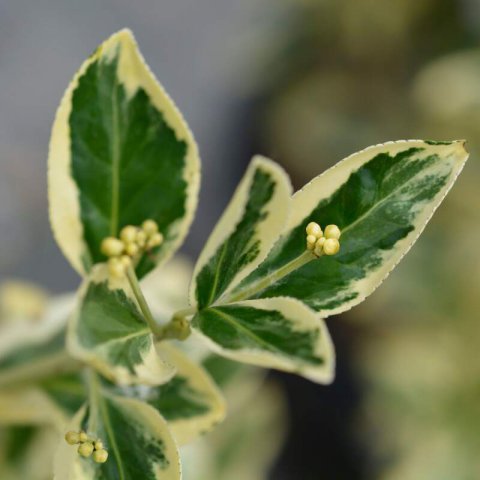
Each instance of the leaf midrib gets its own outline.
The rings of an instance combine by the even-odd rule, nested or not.
[[[288,358],[296,358],[290,356],[274,345],[272,345],[267,342],[247,328],[240,323],[237,322],[234,317],[222,311],[215,308],[210,307],[209,310],[216,314],[224,320],[231,325],[244,333],[249,337],[258,343],[265,346],[272,354],[276,352],[281,355]]]
[[[110,230],[110,234],[115,237],[118,233],[119,221],[120,183],[120,130],[118,110],[118,83],[117,76],[115,76],[112,91],[112,96],[111,100],[112,106],[112,190],[111,207]]]

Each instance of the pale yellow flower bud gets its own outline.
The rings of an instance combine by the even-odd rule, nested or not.
[[[136,240],[137,245],[141,248],[145,247],[146,242],[147,238],[147,234],[143,230],[139,230],[137,233]]]
[[[320,237],[316,242],[314,246],[314,254],[317,256],[321,256],[323,252],[323,247],[326,240],[325,237]]]
[[[108,257],[112,257],[120,255],[124,249],[124,243],[120,240],[114,237],[107,237],[102,241],[101,248],[101,252]]]
[[[138,229],[136,227],[129,225],[130,226],[126,226],[121,230],[120,234],[120,238],[125,244],[129,244],[133,242],[135,242]]]
[[[121,264],[126,268],[127,268],[132,265],[132,261],[130,257],[126,255],[123,255],[120,259]]]
[[[111,258],[108,263],[108,268],[109,274],[113,277],[117,278],[121,278],[124,276],[126,267],[125,266],[123,262],[118,258]]]
[[[157,232],[158,233],[153,234],[147,243],[147,247],[150,248],[148,249],[156,247],[162,244],[163,240],[163,236],[161,233]]]
[[[338,252],[340,248],[340,244],[337,238],[328,238],[323,245],[323,250],[326,255],[334,255]]]
[[[125,251],[128,255],[133,257],[134,256],[139,252],[139,246],[137,245],[138,244],[133,242],[131,243],[126,244],[125,249]]]
[[[145,233],[149,236],[151,236],[158,232],[158,225],[154,220],[148,219],[149,220],[145,220],[142,224],[142,228]]]
[[[337,225],[328,225],[325,229],[325,230],[324,234],[327,239],[339,239],[341,235],[341,231]]]
[[[70,431],[65,434],[65,439],[68,444],[73,445],[80,443],[80,435],[78,432]]]
[[[103,443],[101,440],[96,440],[94,444],[95,450],[102,450],[104,448]]]
[[[306,230],[307,235],[311,235],[317,237],[317,238],[321,236],[322,236],[322,231],[320,225],[314,222],[311,222],[307,225]]]
[[[104,463],[107,461],[108,457],[108,452],[104,449],[100,449],[93,452],[93,460],[97,463]]]
[[[313,235],[307,235],[306,239],[307,245],[307,249],[312,250],[313,250],[315,243],[317,240],[317,238]]]
[[[90,457],[92,454],[94,450],[93,444],[89,442],[84,442],[86,443],[83,443],[79,446],[78,451],[79,454],[84,457]]]
[[[88,440],[88,434],[87,436],[86,432],[83,431],[79,433],[79,441],[82,442],[87,442]]]

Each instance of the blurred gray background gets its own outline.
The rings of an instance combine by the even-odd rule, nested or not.
[[[203,162],[202,186],[199,213],[185,247],[186,253],[196,254],[225,205],[251,153],[243,141],[242,129],[246,128],[242,113],[248,103],[249,87],[254,78],[262,78],[259,59],[268,44],[268,31],[284,19],[285,10],[277,0],[244,0],[240,2],[220,0],[137,0],[133,2],[126,0],[0,0],[0,280],[14,276],[37,281],[53,291],[63,291],[77,287],[78,279],[61,255],[52,238],[48,223],[46,187],[46,163],[50,130],[55,111],[65,88],[78,67],[97,45],[115,31],[127,26],[133,30],[142,51],[152,69],[182,110],[198,141]]]

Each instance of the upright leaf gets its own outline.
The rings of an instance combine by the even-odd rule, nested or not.
[[[329,383],[333,378],[335,365],[333,346],[324,322],[314,312],[297,300],[289,298],[276,298],[272,299],[247,301],[229,305],[215,305],[202,310],[196,314],[192,321],[193,328],[208,341],[214,351],[229,358],[256,365],[297,373],[318,383]]]
[[[291,190],[290,182],[284,171],[274,163],[265,158],[257,156],[253,160],[227,208],[219,221],[200,256],[194,271],[194,280],[191,285],[190,300],[192,305],[197,305],[200,309],[212,304],[254,270],[267,255],[288,219]]]
[[[398,141],[370,147],[349,157],[310,182],[293,197],[292,214],[283,234],[264,262],[241,283],[224,302],[243,300],[249,298],[264,298],[286,296],[297,298],[318,312],[321,317],[340,313],[361,302],[378,287],[414,243],[458,176],[468,156],[463,142]],[[305,252],[305,226],[311,221],[338,225],[342,231],[340,253],[334,256],[325,256],[311,261],[285,275],[289,265]]]
[[[68,348],[72,355],[88,363],[97,369],[110,380],[122,384],[137,384],[158,385],[166,382],[172,377],[175,371],[173,366],[162,359],[155,345],[153,336],[142,315],[126,278],[114,280],[108,277],[106,265],[97,265],[84,283],[77,308],[70,322],[68,338]]]
[[[184,120],[172,101],[153,76],[141,55],[130,31],[122,30],[111,37],[99,47],[81,67],[69,86],[62,100],[53,126],[49,157],[49,194],[51,222],[56,239],[65,255],[75,269],[84,276],[91,270],[92,265],[106,260],[100,251],[101,241],[108,236],[117,236],[122,227],[129,224],[140,225],[146,218],[157,221],[165,240],[163,244],[142,257],[137,268],[138,275],[142,276],[168,257],[182,242],[191,223],[196,205],[199,183],[199,160],[196,144]]]

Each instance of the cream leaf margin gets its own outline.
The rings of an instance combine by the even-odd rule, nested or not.
[[[335,374],[335,355],[334,346],[326,325],[316,312],[297,299],[286,297],[273,297],[266,299],[251,300],[230,304],[232,306],[243,306],[263,310],[274,310],[279,312],[290,322],[290,326],[297,332],[307,332],[319,330],[320,334],[314,349],[315,354],[324,358],[324,363],[319,366],[314,366],[306,361],[298,360],[283,354],[257,349],[247,348],[234,350],[225,348],[212,340],[194,326],[195,333],[210,346],[213,351],[227,358],[261,367],[277,369],[298,374],[314,382],[327,385],[333,381]]]
[[[248,200],[249,190],[256,170],[261,169],[269,173],[277,183],[272,199],[268,203],[267,215],[266,219],[257,224],[257,236],[261,241],[259,255],[248,265],[243,267],[236,275],[224,293],[230,291],[254,270],[265,259],[279,235],[283,230],[290,214],[290,207],[292,188],[289,176],[278,164],[263,156],[255,155],[249,165],[247,170],[228,205],[208,239],[196,263],[190,286],[190,305],[196,306],[196,289],[197,285],[196,278],[203,268],[211,259],[222,244],[234,231],[243,214]]]
[[[200,180],[200,162],[198,148],[193,136],[181,113],[149,68],[140,52],[132,32],[128,29],[123,29],[113,35],[103,43],[97,49],[82,65],[69,85],[62,99],[53,124],[48,157],[48,189],[50,220],[54,236],[61,250],[74,269],[82,276],[87,274],[82,259],[87,255],[88,249],[84,239],[78,188],[71,175],[71,149],[69,119],[71,111],[73,93],[77,87],[80,78],[91,64],[103,57],[109,60],[119,50],[118,79],[124,86],[129,97],[133,96],[139,88],[144,88],[153,105],[164,115],[167,122],[175,132],[177,139],[185,141],[188,147],[184,176],[187,186],[186,214],[176,225],[176,238],[170,246],[169,251],[163,254],[161,261],[166,261],[182,243],[187,234],[196,210]]]

